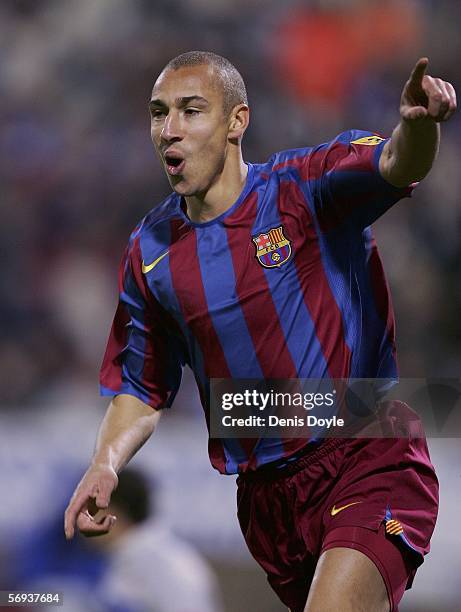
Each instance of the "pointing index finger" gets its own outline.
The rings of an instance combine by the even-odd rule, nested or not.
[[[418,60],[411,73],[409,80],[411,82],[418,85],[422,85],[422,81],[429,61],[427,57],[423,57]]]

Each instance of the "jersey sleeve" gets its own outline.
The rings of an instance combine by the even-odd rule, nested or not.
[[[141,271],[141,261],[138,238],[135,238],[128,247],[122,260],[119,271],[119,300],[108,341],[100,373],[100,391],[102,396],[114,396],[120,394],[132,395],[156,409],[170,407],[178,390],[182,375],[182,367],[185,361],[182,343],[173,330],[169,316],[151,293]]]
[[[379,169],[379,160],[384,146],[387,140],[374,133],[356,130],[352,130],[341,134],[332,141],[314,148],[308,158],[308,174],[314,199],[315,211],[323,230],[328,230],[347,222],[359,228],[365,228],[375,221],[395,203],[402,198],[410,196],[414,185],[403,188],[394,187],[383,178]]]

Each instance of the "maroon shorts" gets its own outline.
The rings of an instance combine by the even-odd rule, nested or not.
[[[318,559],[323,551],[336,547],[354,548],[364,553],[375,563],[385,582],[392,612],[396,610],[405,589],[411,586],[416,570],[429,550],[429,543],[436,521],[438,505],[438,481],[431,463],[425,438],[409,436],[400,438],[334,438],[326,440],[297,460],[281,469],[265,466],[252,473],[240,475],[237,480],[238,519],[249,550],[266,572],[269,582],[284,604],[294,612],[303,611]]]

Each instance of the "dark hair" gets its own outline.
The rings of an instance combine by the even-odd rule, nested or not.
[[[144,475],[139,471],[133,468],[125,468],[119,475],[119,480],[117,488],[113,493],[111,497],[111,502],[121,508],[134,523],[140,523],[147,519],[151,512],[149,485]]]
[[[223,92],[224,108],[225,114],[229,114],[233,107],[239,104],[248,104],[247,94],[245,84],[241,75],[232,63],[224,57],[208,51],[190,51],[177,56],[169,61],[162,72],[169,69],[176,70],[183,67],[203,65],[208,65],[213,67],[222,87]]]

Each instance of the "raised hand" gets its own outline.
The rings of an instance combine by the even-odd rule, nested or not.
[[[72,539],[75,532],[75,527],[84,535],[88,537],[107,534],[115,523],[116,517],[104,511],[108,508],[111,495],[118,483],[117,473],[107,466],[93,465],[88,469],[76,489],[65,512],[64,530],[67,539]]]
[[[437,122],[447,121],[453,114],[457,108],[456,93],[451,83],[442,80],[425,74],[428,63],[428,58],[420,58],[413,69],[411,74],[403,89],[400,105],[400,113],[402,118],[407,121],[414,121],[429,118]]]

